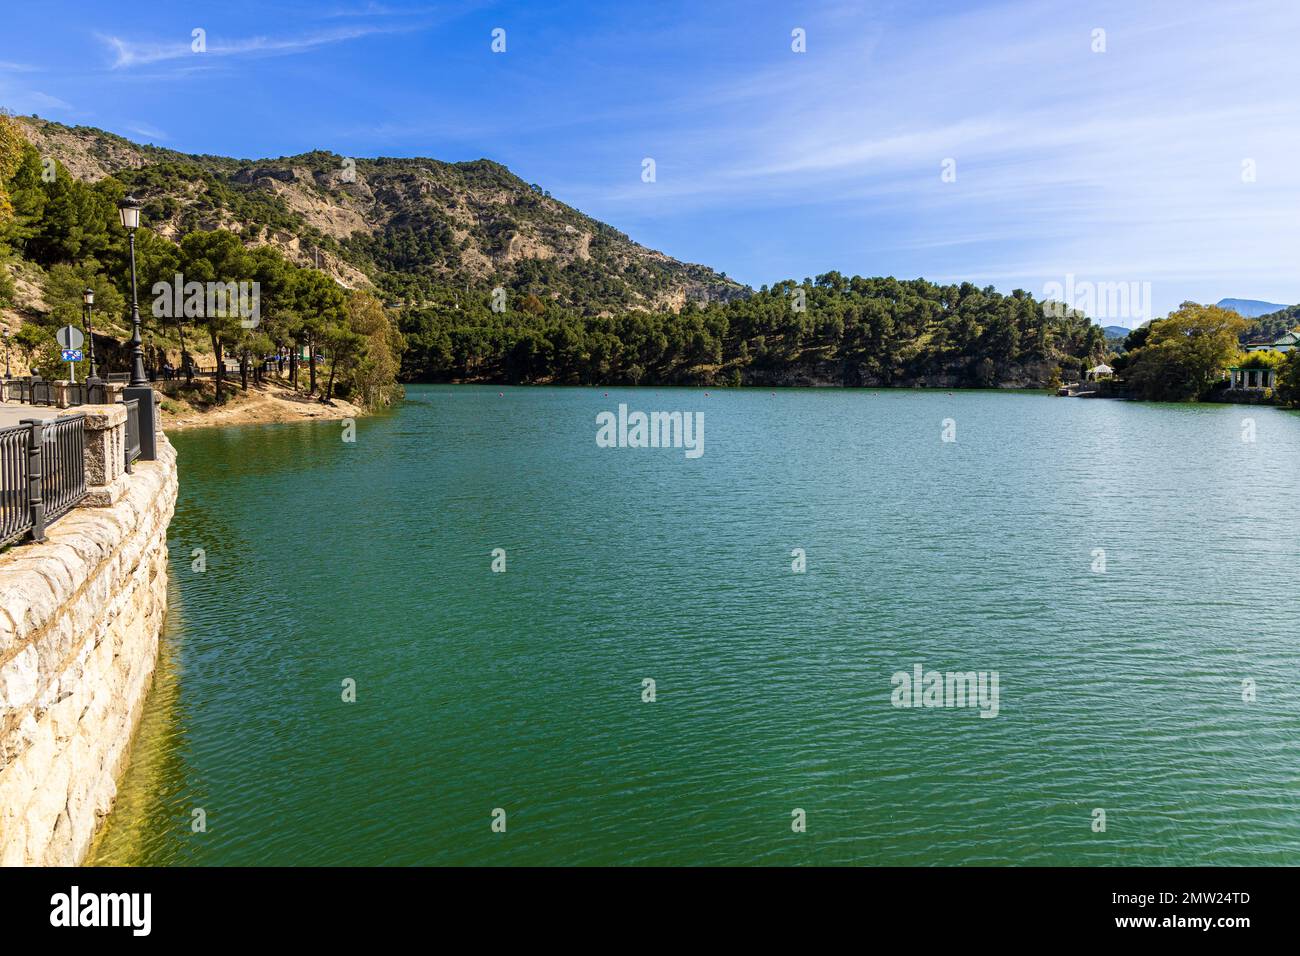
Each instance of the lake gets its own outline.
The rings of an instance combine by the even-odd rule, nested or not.
[[[121,794],[93,861],[112,864],[1094,864],[1300,864],[1299,414],[1262,407],[1142,404],[978,391],[414,387],[397,411],[358,421],[351,443],[338,422],[178,432],[181,493],[170,536],[173,599],[158,674]],[[597,447],[597,414],[629,410],[703,412],[704,454],[689,459],[682,448]],[[996,717],[989,706],[899,706],[899,677],[921,672],[998,674]]]

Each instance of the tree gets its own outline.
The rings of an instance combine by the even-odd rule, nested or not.
[[[41,178],[42,166],[39,153],[22,135],[17,123],[0,112],[0,244],[22,252],[28,240],[36,233],[48,199]]]
[[[332,278],[324,273],[302,268],[294,273],[288,289],[298,321],[298,343],[307,345],[309,353],[309,393],[316,393],[317,346],[324,338],[327,331],[342,324],[345,316],[345,294],[343,288]]]
[[[365,356],[352,381],[362,397],[362,404],[368,407],[390,404],[400,393],[396,381],[404,346],[404,340],[398,329],[389,318],[381,303],[372,295],[363,292],[353,294],[349,312],[349,328],[364,339]]]
[[[252,263],[238,236],[226,230],[216,230],[209,232],[194,232],[185,236],[180,243],[180,267],[186,285],[192,282],[225,284],[251,281]],[[241,315],[227,297],[210,295],[205,289],[201,305],[187,293],[185,300],[186,318],[197,318],[210,337],[216,362],[215,379],[215,401],[221,403],[224,397],[224,345],[237,340],[242,333]]]
[[[180,250],[176,244],[145,227],[140,227],[135,236],[138,295],[142,298],[141,309],[142,322],[147,326],[153,320],[155,333],[160,333],[167,322],[166,313],[160,316],[152,306],[156,299],[150,300],[151,293],[157,283],[165,283],[170,289],[180,269]],[[129,246],[124,230],[120,230],[119,240],[106,254],[106,267],[110,275],[115,276],[124,297],[131,295]],[[192,381],[193,366],[187,344],[183,311],[173,311],[170,322],[176,331],[182,365],[188,380]],[[119,311],[111,314],[116,318],[125,314]]]
[[[26,152],[31,149],[16,122],[8,115],[0,112],[0,228],[6,226],[13,218],[14,210],[10,192],[10,185],[22,162]]]
[[[118,220],[116,204],[122,193],[122,185],[110,177],[90,186],[72,178],[62,164],[56,164],[54,180],[42,183],[46,198],[39,223],[24,245],[24,254],[45,267],[60,262],[82,263],[100,258],[114,242],[110,230]]]
[[[1239,336],[1249,323],[1237,313],[1223,308],[1187,302],[1166,318],[1151,323],[1140,348],[1132,351],[1125,369],[1125,380],[1141,397],[1154,400],[1185,401],[1203,397],[1222,376],[1223,370],[1233,363],[1239,352]],[[1137,340],[1137,331],[1129,336],[1129,342]]]
[[[1300,406],[1300,350],[1294,350],[1288,353],[1278,369],[1277,376],[1277,385],[1275,393],[1280,401],[1295,406]]]
[[[52,267],[46,277],[43,293],[44,300],[49,309],[44,321],[52,330],[69,324],[82,329],[84,318],[84,290],[88,287],[94,291],[94,310],[91,325],[102,333],[125,313],[125,300],[112,281],[90,265],[73,266],[68,264],[59,264]],[[102,375],[104,369],[104,361],[108,356],[101,352],[97,357],[97,366]]]
[[[260,324],[257,335],[246,336],[246,350],[259,359],[254,366],[255,381],[262,382],[261,357],[268,352],[290,346],[294,343],[297,332],[298,322],[291,299],[290,286],[295,269],[274,246],[259,246],[248,251],[252,278],[257,283],[260,299]]]

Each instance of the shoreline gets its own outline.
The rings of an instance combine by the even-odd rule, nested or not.
[[[237,382],[227,384],[230,390],[224,404],[205,408],[196,408],[159,387],[159,393],[163,395],[162,425],[169,432],[205,428],[288,423],[302,421],[333,421],[366,417],[369,411],[344,399],[336,398],[327,404],[318,399],[273,382],[251,385],[245,393]]]
[[[918,384],[896,385],[791,384],[777,385],[708,385],[673,383],[653,384],[580,384],[545,382],[509,383],[478,381],[449,380],[445,381],[406,381],[398,383],[404,388],[414,386],[496,389],[510,389],[671,390],[729,393],[752,391],[768,391],[774,394],[781,391],[940,392],[949,394],[962,393],[1034,394],[1055,398],[1098,399],[1156,405],[1212,406],[1234,405],[1252,407],[1274,408],[1284,411],[1300,411],[1300,406],[1257,396],[1252,393],[1216,396],[1182,401],[1138,398],[1129,395],[1088,393],[1064,395],[1053,386],[1020,385],[970,386],[947,386]]]

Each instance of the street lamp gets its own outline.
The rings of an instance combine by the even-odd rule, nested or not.
[[[94,292],[92,288],[88,287],[83,290],[83,301],[85,306],[84,315],[84,323],[86,330],[88,342],[89,373],[88,384],[96,382],[97,378],[93,342],[93,333],[92,318],[94,299]]]
[[[131,268],[131,281],[132,301],[131,312],[133,332],[130,342],[132,357],[132,364],[129,385],[133,387],[147,387],[148,383],[144,369],[141,329],[136,288],[136,266],[134,234],[139,225],[142,203],[133,197],[128,195],[121,200],[118,205],[121,221],[129,236]]]

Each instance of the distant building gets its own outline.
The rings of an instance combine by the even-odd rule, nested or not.
[[[1276,370],[1272,368],[1246,367],[1233,366],[1227,369],[1231,389],[1250,390],[1261,390],[1274,388],[1276,384]]]
[[[1105,376],[1113,375],[1114,371],[1113,368],[1106,364],[1102,363],[1086,371],[1087,378],[1091,380],[1096,380]]]
[[[1300,332],[1293,330],[1284,333],[1270,342],[1247,342],[1246,351],[1251,352],[1271,351],[1275,352],[1286,353],[1300,347]]]

